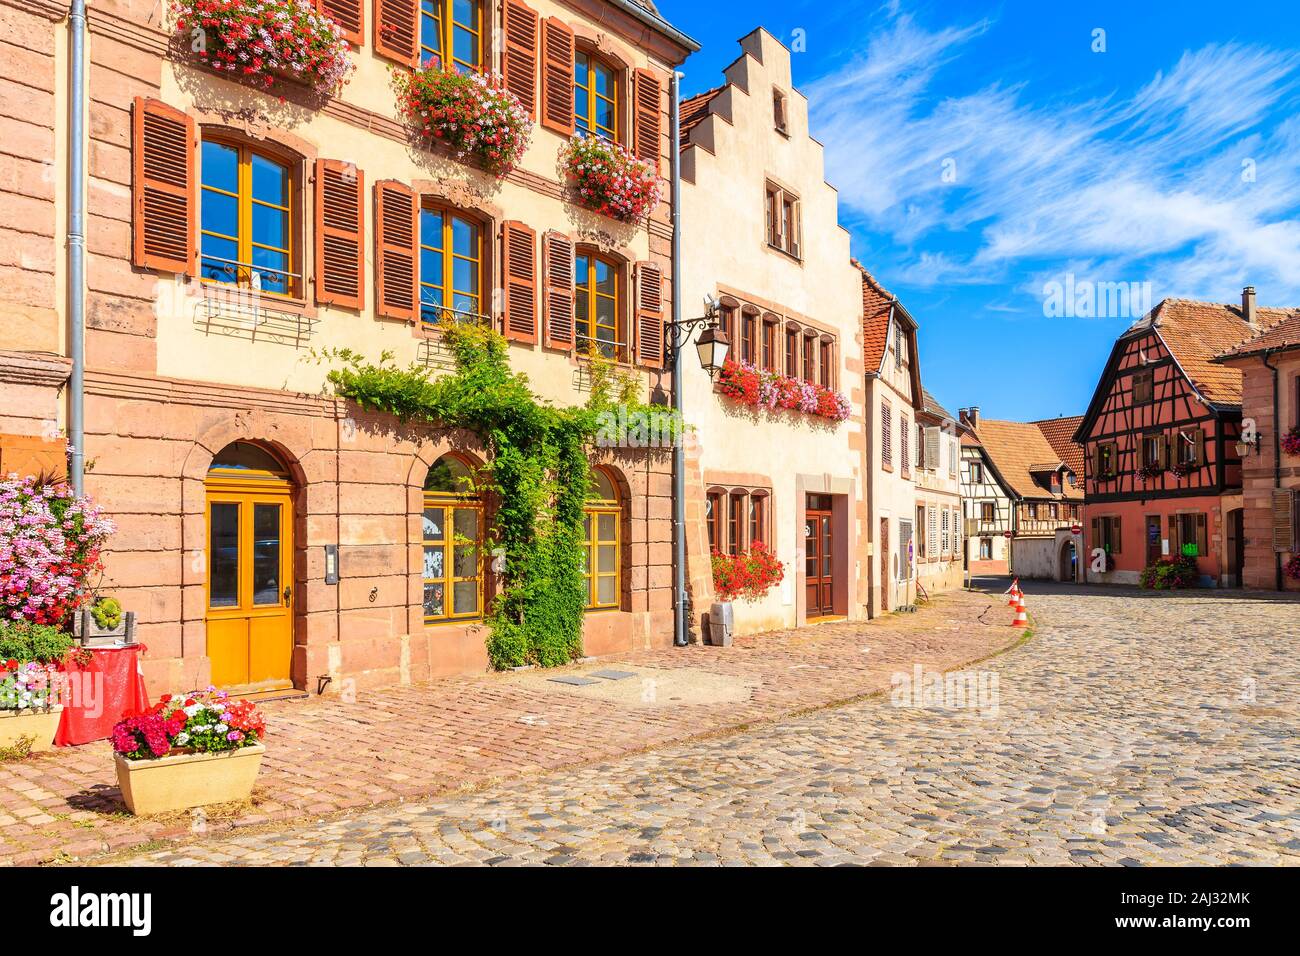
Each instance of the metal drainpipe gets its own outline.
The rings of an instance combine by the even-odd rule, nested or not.
[[[685,647],[689,642],[689,623],[687,619],[685,516],[685,468],[684,431],[674,443],[673,463],[673,514],[674,536],[673,586],[674,590],[674,646]],[[670,85],[670,154],[672,217],[671,270],[672,292],[671,310],[673,323],[681,319],[681,212],[680,145],[680,81],[683,74],[674,70]],[[674,323],[671,333],[673,362],[671,370],[673,406],[684,424],[684,387],[681,380],[680,329]]]
[[[69,467],[71,484],[75,495],[84,494],[84,371],[85,205],[84,144],[85,116],[84,97],[86,0],[71,0],[69,16],[70,51],[69,155],[68,258],[69,349],[72,365],[69,384],[68,425],[69,441],[72,446]]]
[[[1279,368],[1274,364],[1270,364],[1271,351],[1266,351],[1261,358],[1262,364],[1272,372],[1273,398],[1274,489],[1281,489],[1280,439]],[[1280,592],[1284,590],[1282,556],[1281,552],[1275,551],[1275,589]],[[1243,489],[1244,487],[1244,461],[1243,463]]]

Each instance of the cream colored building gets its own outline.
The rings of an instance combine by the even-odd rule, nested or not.
[[[704,495],[704,507],[691,509],[717,552],[743,552],[758,540],[774,548],[785,567],[784,581],[760,599],[735,601],[736,630],[743,633],[797,625],[820,618],[863,617],[867,607],[865,504],[863,482],[861,276],[851,263],[849,234],[839,222],[836,190],[824,181],[823,147],[809,136],[807,101],[792,85],[790,50],[761,28],[740,40],[741,55],[724,70],[725,83],[684,102],[682,110],[682,289],[686,319],[702,313],[705,296],[720,299],[722,323],[731,341],[731,356],[761,374],[793,376],[844,393],[851,405],[851,417],[841,422],[794,410],[759,408],[720,393],[691,352],[682,356],[686,418],[695,428],[693,495]]]
[[[959,439],[962,429],[957,420],[923,386],[922,401],[915,437],[916,452],[913,472],[916,486],[916,522],[917,536],[916,559],[918,579],[925,593],[931,595],[959,587],[964,583],[964,531],[960,472],[961,454]]]

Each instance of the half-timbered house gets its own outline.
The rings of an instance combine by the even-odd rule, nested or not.
[[[1116,340],[1088,408],[1074,436],[1085,449],[1087,580],[1137,584],[1143,568],[1163,559],[1182,556],[1194,559],[1203,584],[1233,586],[1240,582],[1243,539],[1242,461],[1234,447],[1242,435],[1242,376],[1239,369],[1210,361],[1214,356],[1288,316],[1286,311],[1256,308],[1253,288],[1245,289],[1240,306],[1170,298],[1162,301]]]
[[[960,437],[961,461],[961,486],[966,546],[966,567],[972,575],[1000,575],[1010,571],[1010,554],[1014,523],[1014,508],[1012,491],[998,473],[996,465],[971,428],[964,428]],[[978,407],[958,410],[963,422],[971,415],[978,419]]]

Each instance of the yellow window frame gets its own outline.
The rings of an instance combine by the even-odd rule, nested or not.
[[[620,113],[618,71],[603,59],[579,49],[575,54],[575,69],[574,73],[575,99],[580,90],[586,100],[588,133],[606,138],[615,142],[622,142],[619,135]],[[610,97],[599,93],[593,74],[598,67],[604,70],[610,75],[610,85],[615,96]],[[603,102],[612,106],[613,127],[605,126],[597,122],[597,106]],[[578,78],[578,64],[586,64],[587,84],[581,83]],[[581,124],[582,118],[575,109],[575,124]]]
[[[585,563],[584,576],[587,587],[587,601],[585,607],[589,610],[603,610],[619,608],[621,601],[621,509],[617,501],[597,500],[589,503],[585,509],[584,534]],[[603,546],[613,545],[615,558],[613,572],[603,572],[599,570],[598,560],[599,548]],[[614,584],[612,601],[604,602],[599,601],[599,582],[611,578]],[[601,538],[600,533],[600,519],[602,515],[612,516],[613,538]]]
[[[422,214],[419,231],[420,260],[422,264],[424,249],[442,255],[442,274],[437,282],[427,281],[422,269],[418,271],[420,288],[436,289],[441,293],[443,314],[451,313],[454,321],[464,321],[468,318],[455,312],[455,302],[458,295],[470,298],[473,303],[472,314],[479,315],[482,309],[484,228],[476,219],[461,214],[452,207],[434,203],[427,203],[422,206],[421,213],[427,212],[441,214],[442,220],[440,246],[429,245],[425,240]],[[454,252],[454,223],[458,219],[474,228],[476,239],[474,256],[465,256]],[[454,287],[454,267],[457,260],[472,263],[477,279],[478,292],[459,290]],[[418,304],[422,316],[425,307],[424,298],[421,293]]]
[[[417,26],[417,37],[420,41],[419,62],[423,67],[426,53],[436,56],[441,68],[445,69],[448,62],[442,51],[450,51],[450,61],[454,69],[458,65],[472,71],[481,70],[483,62],[483,34],[482,29],[484,6],[483,0],[470,0],[476,23],[466,24],[455,20],[455,0],[421,0],[419,7],[420,22]],[[474,63],[455,57],[454,33],[457,26],[474,35]],[[423,21],[427,17],[436,22],[440,48],[436,50],[423,45]],[[425,9],[426,2],[433,7],[432,11]]]
[[[580,345],[580,351],[585,353],[588,348],[599,348],[602,343],[597,332],[602,329],[611,331],[612,337],[607,344],[613,347],[613,359],[621,361],[625,358],[626,340],[621,336],[622,314],[622,266],[613,259],[593,252],[578,252],[577,260],[587,260],[588,266],[586,272],[587,280],[585,284],[575,283],[575,293],[578,300],[586,307],[587,340]],[[614,273],[614,294],[600,292],[595,278],[597,262],[604,264]],[[603,300],[613,302],[613,325],[598,321],[599,314],[598,305]],[[577,312],[575,308],[575,325]]]
[[[421,562],[425,547],[441,547],[443,551],[443,576],[436,578],[422,578],[423,585],[438,584],[443,585],[443,613],[439,615],[424,614],[425,625],[477,619],[483,616],[484,581],[483,568],[484,515],[482,503],[471,495],[453,495],[435,492],[423,494],[423,509],[443,509],[442,535],[438,538],[421,537]],[[472,511],[476,513],[477,536],[472,544],[475,550],[475,576],[459,576],[455,574],[455,548],[464,544],[458,544],[455,535],[455,511]],[[455,584],[476,581],[476,607],[471,611],[457,613],[455,609]]]
[[[291,273],[295,262],[296,219],[294,207],[300,196],[298,175],[295,164],[272,152],[253,148],[249,145],[219,137],[205,137],[205,141],[210,141],[237,151],[238,170],[237,193],[203,183],[200,169],[200,210],[203,191],[235,198],[237,205],[237,237],[202,228],[200,219],[200,248],[203,236],[207,235],[235,243],[237,261],[247,263],[251,281],[253,247],[257,247],[284,254],[289,271],[285,275],[286,292],[260,289],[263,294],[285,298],[296,298],[299,293],[299,279]],[[288,205],[281,205],[254,198],[252,194],[252,161],[254,154],[284,169],[287,185]],[[254,204],[285,212],[288,225],[287,247],[273,246],[252,241],[252,213]],[[216,285],[231,284],[203,277],[202,281]],[[238,273],[235,285],[242,285]],[[200,263],[204,257],[200,249]]]

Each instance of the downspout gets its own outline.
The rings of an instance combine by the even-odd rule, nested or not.
[[[681,71],[673,70],[670,86],[670,157],[672,213],[671,268],[672,357],[671,381],[673,406],[684,429],[674,442],[673,463],[673,526],[674,550],[673,573],[674,607],[674,646],[683,647],[689,644],[688,598],[686,581],[684,411],[684,385],[681,379],[681,340],[680,327],[682,295],[681,280],[680,86]]]
[[[1279,396],[1279,367],[1271,363],[1272,351],[1265,351],[1261,358],[1262,364],[1272,372],[1272,391],[1274,474],[1274,490],[1282,488],[1281,475],[1280,415]],[[1275,550],[1275,589],[1280,592],[1284,590],[1282,553]],[[1244,486],[1244,462],[1243,464],[1243,488]]]
[[[84,144],[85,122],[85,44],[86,10],[85,0],[71,0],[69,19],[70,52],[69,161],[68,247],[67,251],[68,283],[69,347],[72,364],[69,383],[68,408],[68,432],[70,445],[69,478],[75,495],[84,495],[85,435],[84,419],[85,243],[85,163]]]

